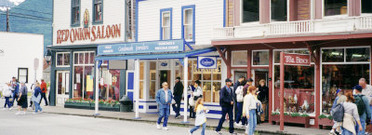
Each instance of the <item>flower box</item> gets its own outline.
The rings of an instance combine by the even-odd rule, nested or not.
[[[289,115],[285,115],[284,118],[284,122],[287,123],[303,124],[306,128],[310,126],[309,124],[310,118],[311,117],[306,117],[298,116],[294,117]],[[280,122],[280,115],[272,115],[272,122],[275,122],[272,124],[279,124]]]
[[[76,102],[65,102],[64,107],[67,108],[83,109],[90,109],[90,103],[86,103],[78,102],[80,103]]]
[[[120,105],[116,104],[112,105],[114,104],[99,104],[99,110],[112,111],[120,111]],[[96,104],[93,104],[93,110],[95,106],[94,105]]]
[[[334,123],[332,122],[334,121],[327,118],[320,118],[322,119],[318,119],[318,124],[320,129],[322,129],[326,127],[333,126]]]

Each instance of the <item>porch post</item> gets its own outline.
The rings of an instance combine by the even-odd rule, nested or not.
[[[268,82],[269,90],[269,101],[267,105],[268,107],[268,114],[269,122],[271,123],[272,118],[271,116],[273,104],[272,100],[273,102],[273,95],[272,95],[274,91],[273,86],[273,80],[274,82],[273,73],[273,51],[271,48],[269,51],[269,78]]]
[[[99,95],[98,97],[99,93],[99,84],[98,86],[99,82],[98,75],[99,74],[98,61],[97,59],[96,62],[95,66],[96,65],[95,67],[96,69],[95,72],[96,70],[95,75],[95,114],[94,114],[95,116],[99,115],[98,111],[99,107],[98,105],[99,101]]]
[[[139,59],[136,59],[135,61],[135,65],[134,80],[134,91],[135,95],[134,93],[135,97],[135,119],[139,119],[140,118],[139,115],[139,93],[140,95],[139,90],[140,90],[139,87],[139,76],[140,66]]]
[[[187,96],[188,82],[188,57],[184,57],[184,63],[183,61],[184,65],[183,67],[184,73],[183,77],[184,79],[184,83],[183,81],[184,87],[183,93],[184,99],[184,118],[183,123],[188,123],[187,118],[187,108],[188,100]]]
[[[247,50],[247,79],[250,78],[255,79],[254,78],[252,78],[252,70],[251,66],[252,60],[251,62],[252,58],[252,50],[248,49]],[[255,82],[257,80],[253,81]],[[254,83],[252,84],[255,85]]]

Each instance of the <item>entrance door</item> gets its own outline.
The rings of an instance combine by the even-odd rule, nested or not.
[[[170,79],[171,81],[170,76],[171,78],[170,70],[161,70],[160,73],[160,88],[162,88],[162,84],[163,82],[167,82],[169,86],[170,84]]]
[[[70,76],[70,72],[68,71],[57,71],[56,82],[57,80],[56,91],[56,103],[60,105],[63,105],[66,100],[67,99],[69,98],[70,86],[69,82]]]
[[[265,79],[266,85],[267,87],[268,85],[268,77],[269,73],[267,69],[254,69],[256,70],[252,70],[252,78],[254,81],[255,82],[254,85],[257,86],[259,85],[259,81],[263,79],[264,81]]]

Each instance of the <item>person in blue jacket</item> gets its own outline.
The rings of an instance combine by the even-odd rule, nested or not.
[[[158,103],[159,109],[159,115],[157,123],[157,128],[160,129],[162,129],[161,128],[166,131],[168,130],[167,125],[169,114],[170,105],[173,97],[172,94],[172,93],[169,89],[168,83],[167,82],[163,82],[162,85],[163,88],[158,90],[156,94],[156,102]],[[160,124],[163,118],[164,118],[163,129],[161,126]]]
[[[230,79],[226,79],[225,82],[226,82],[226,86],[223,87],[220,91],[220,105],[222,108],[222,115],[219,121],[218,127],[217,127],[215,131],[217,134],[221,134],[221,132],[222,124],[223,124],[225,120],[226,114],[228,114],[229,118],[229,132],[232,134],[234,134],[234,124],[233,115],[234,97],[234,93],[233,95],[234,90],[231,88],[232,84],[232,82]]]
[[[35,106],[35,110],[34,114],[35,114],[39,111],[42,112],[42,108],[40,106],[41,92],[42,92],[40,87],[40,83],[38,82],[36,82],[36,83],[35,87],[36,86],[34,90],[34,96],[33,94],[34,98],[34,102],[33,100]],[[40,98],[37,97],[40,95]]]
[[[19,84],[18,80],[14,77],[12,77],[12,81],[11,82],[13,90],[14,88],[13,95],[13,100],[11,104],[12,107],[14,104],[14,102],[17,98],[18,100],[19,94]]]

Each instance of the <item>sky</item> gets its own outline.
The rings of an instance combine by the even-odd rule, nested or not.
[[[0,9],[1,11],[5,11],[7,8],[5,7],[11,7],[9,8],[16,6],[17,6],[26,0],[0,0]]]

